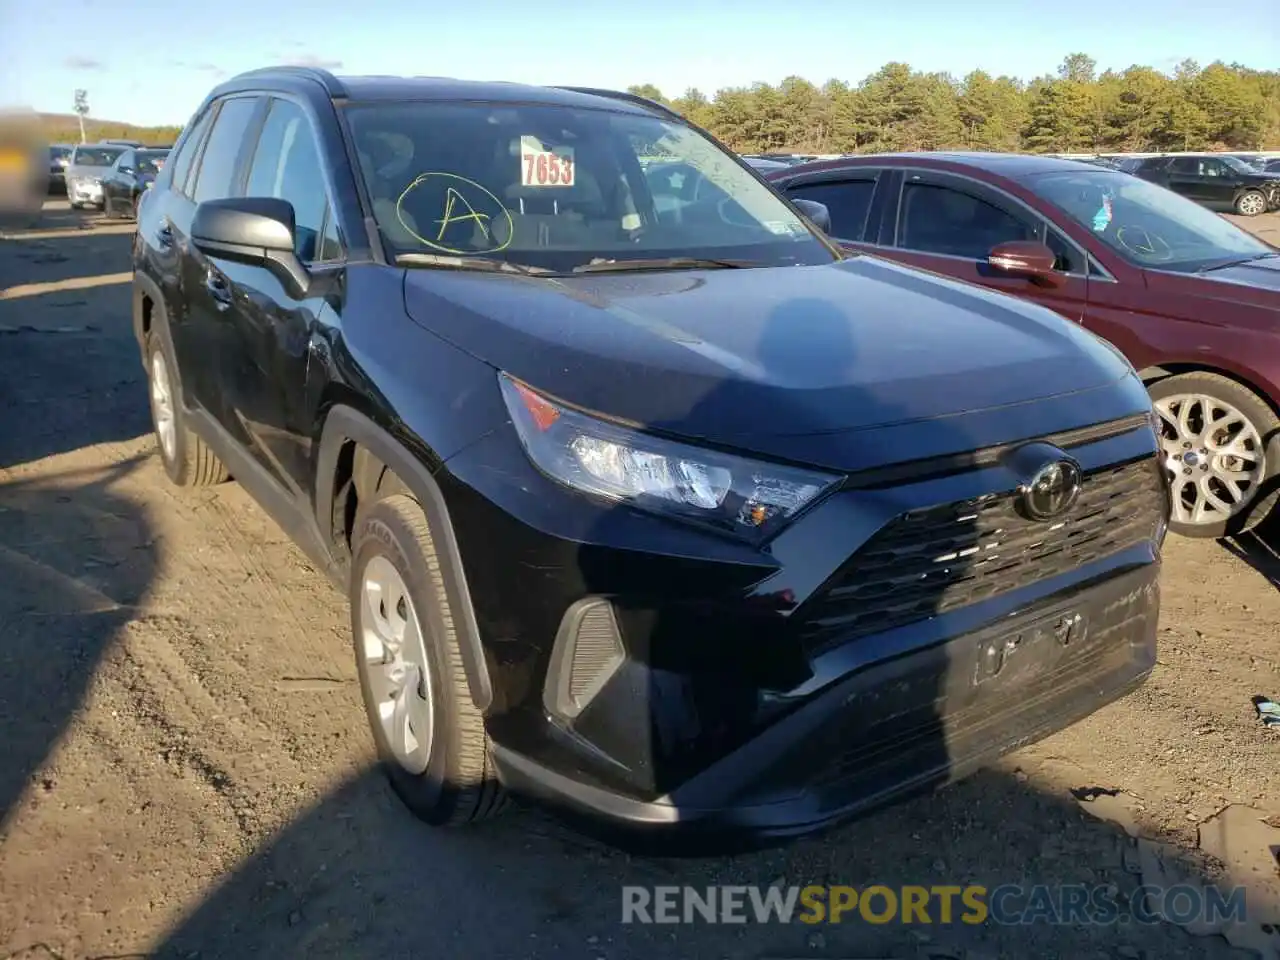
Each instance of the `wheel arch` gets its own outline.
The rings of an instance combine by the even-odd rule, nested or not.
[[[1258,385],[1266,379],[1254,373],[1243,373],[1220,366],[1196,361],[1187,362],[1170,362],[1149,366],[1138,371],[1139,376],[1147,387],[1161,380],[1177,375],[1200,372],[1216,374],[1232,381],[1249,390],[1257,396],[1280,418],[1280,404],[1272,392]]]
[[[345,540],[345,531],[336,530],[339,493],[348,483],[368,497],[375,493],[389,470],[425,513],[435,543],[441,574],[449,597],[464,670],[473,703],[482,714],[487,712],[493,700],[492,684],[457,541],[441,489],[428,468],[396,438],[364,412],[342,401],[330,406],[322,426],[318,450],[315,511],[323,542],[333,545],[337,536]]]

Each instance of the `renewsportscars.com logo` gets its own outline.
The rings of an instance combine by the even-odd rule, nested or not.
[[[1181,885],[1166,887],[1145,884],[1126,894],[1113,885],[1009,885],[990,888],[981,885],[883,886],[716,886],[701,888],[673,886],[622,887],[622,924],[661,924],[698,923],[745,924],[862,922],[872,924],[1030,924],[1111,924],[1172,922],[1180,925],[1246,921],[1245,888],[1237,887],[1225,892],[1214,886]]]

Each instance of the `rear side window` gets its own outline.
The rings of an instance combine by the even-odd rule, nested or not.
[[[239,98],[226,101],[219,112],[202,155],[191,197],[198,203],[208,200],[232,196],[234,179],[258,101],[254,98]]]
[[[1038,240],[1038,229],[974,195],[942,185],[910,182],[903,189],[898,246],[905,249],[984,261],[996,245],[1009,241]]]
[[[246,190],[247,196],[280,198],[291,203],[295,213],[297,243],[295,252],[304,263],[335,258],[333,237],[321,242],[328,210],[326,182],[311,122],[303,110],[292,102],[274,99],[258,142]]]
[[[189,194],[187,182],[192,166],[216,109],[210,107],[196,122],[174,160],[172,182],[174,189],[184,194]]]

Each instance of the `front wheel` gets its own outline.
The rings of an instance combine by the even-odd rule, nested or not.
[[[395,792],[417,817],[433,825],[458,825],[487,818],[503,807],[503,791],[492,769],[483,717],[472,701],[461,658],[454,619],[427,519],[416,501],[398,492],[360,508],[352,538],[353,558],[349,597],[358,676],[377,751]]]
[[[1235,203],[1236,212],[1241,215],[1250,217],[1260,215],[1267,211],[1267,199],[1261,191],[1249,190],[1241,194],[1237,199]]]
[[[1150,385],[1150,395],[1161,422],[1161,447],[1171,489],[1172,511],[1170,529],[1181,535],[1196,538],[1219,538],[1243,533],[1263,520],[1280,497],[1280,466],[1275,450],[1280,432],[1280,419],[1266,402],[1248,388],[1224,376],[1206,371],[1171,376]]]

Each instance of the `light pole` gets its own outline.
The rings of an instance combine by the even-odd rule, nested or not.
[[[80,142],[82,143],[86,142],[86,137],[84,123],[84,118],[89,112],[89,106],[87,100],[87,91],[83,89],[76,89],[74,97],[74,110],[77,115],[79,124]]]

